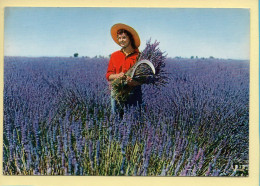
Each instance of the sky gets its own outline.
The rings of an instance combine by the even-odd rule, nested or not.
[[[8,7],[5,8],[4,51],[4,56],[28,56],[32,57],[45,56],[53,57],[56,56],[69,57],[78,52],[79,56],[86,56],[93,57],[97,55],[106,56],[121,48],[113,41],[110,34],[110,30],[113,25],[117,23],[124,23],[134,28],[139,34],[141,41],[140,52],[144,49],[149,38],[153,42],[156,40],[160,42],[159,46],[160,50],[166,53],[168,57],[189,57],[193,56],[204,57],[212,56],[216,58],[233,59],[249,59],[250,29],[250,14],[249,9],[237,9],[233,8],[229,9],[203,8],[130,8],[64,8]]]

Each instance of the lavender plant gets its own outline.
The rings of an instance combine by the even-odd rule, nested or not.
[[[164,69],[169,78],[169,83],[161,87],[161,91],[156,92],[152,86],[144,85],[144,101],[146,106],[142,108],[140,116],[136,114],[137,110],[130,108],[126,110],[122,120],[117,116],[111,114],[109,92],[107,83],[104,77],[108,59],[70,58],[37,58],[5,57],[4,70],[4,108],[3,153],[3,175],[94,175],[115,176],[119,175],[134,176],[248,176],[249,76],[249,63],[244,61],[211,60],[165,59],[166,68]]]

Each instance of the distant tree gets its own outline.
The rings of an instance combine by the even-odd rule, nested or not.
[[[101,59],[105,58],[105,56],[99,55],[98,58],[103,58]]]
[[[78,53],[74,53],[74,57],[78,57],[79,54]]]
[[[196,59],[198,59],[198,56],[196,56]]]
[[[194,56],[191,56],[190,59],[194,59]]]
[[[212,56],[208,57],[211,59],[214,59],[214,57]]]

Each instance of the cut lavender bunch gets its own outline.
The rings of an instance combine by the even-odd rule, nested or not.
[[[152,45],[151,43],[151,39],[146,42],[146,47],[140,55],[137,61],[134,66],[133,66],[127,71],[123,77],[117,79],[112,82],[113,97],[118,101],[126,101],[133,87],[127,86],[126,80],[128,76],[132,78],[132,79],[140,84],[151,84],[156,86],[157,87],[161,86],[166,84],[168,79],[166,71],[164,70],[165,64],[166,55],[158,48],[159,42],[155,41]]]
[[[167,73],[165,70],[165,64],[166,56],[163,51],[162,53],[161,51],[158,46],[159,46],[159,42],[155,40],[155,41],[152,45],[151,40],[152,39],[149,39],[146,44],[146,48],[144,49],[139,57],[138,61],[145,60],[146,60],[150,61],[153,65],[155,69],[154,81],[153,84],[158,86],[159,85],[163,85],[167,83],[168,79]]]

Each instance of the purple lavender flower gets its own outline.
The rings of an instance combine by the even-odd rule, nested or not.
[[[212,175],[212,176],[216,176],[214,177],[219,176],[220,170],[218,169],[214,169]]]
[[[229,156],[228,162],[226,166],[225,167],[224,171],[223,171],[225,174],[228,169],[231,162],[231,156]]]
[[[218,151],[217,155],[214,157],[212,167],[214,168],[216,164],[216,161],[221,153],[222,152],[222,148],[221,147]]]
[[[197,165],[196,163],[192,171],[192,176],[196,176],[197,170]]]
[[[97,140],[96,145],[96,158],[97,164],[99,167],[99,163],[100,149],[100,140]]]
[[[109,147],[111,145],[112,139],[112,127],[110,126],[108,130],[109,132]]]
[[[202,167],[204,163],[204,152],[202,150],[201,155],[201,157],[199,162],[199,166],[198,169],[199,167],[199,171]]]
[[[57,143],[58,141],[57,146],[57,156],[60,157],[61,157],[61,151],[62,147],[61,138],[60,136],[57,136]]]
[[[209,176],[211,172],[212,164],[210,161],[209,166],[207,172],[206,171],[205,176]]]
[[[65,132],[63,135],[63,151],[66,152],[67,152],[68,144],[68,136]]]
[[[165,163],[163,166],[163,168],[161,172],[160,176],[166,176],[166,173],[167,171],[165,167]]]
[[[13,142],[12,143],[14,148],[16,148],[18,138],[17,140],[17,133],[15,129],[13,131],[13,135],[12,140]]]
[[[22,122],[21,127],[21,143],[24,144],[27,142],[27,126],[26,122]]]
[[[89,156],[92,170],[93,168],[94,170],[94,164],[93,155],[93,151],[92,140],[89,140],[89,144],[88,142],[89,148],[88,146],[89,150]]]
[[[124,155],[121,163],[120,172],[121,175],[124,175],[125,171],[124,172],[124,167],[126,159],[126,157]]]
[[[71,175],[72,169],[72,157],[71,153],[69,153],[68,160],[68,171],[69,175]]]
[[[62,152],[61,157],[62,158],[61,163],[63,170],[65,167],[65,156],[64,152]]]
[[[202,148],[199,148],[199,150],[195,158],[195,161],[198,161],[202,150]]]
[[[78,175],[78,164],[77,160],[75,156],[73,156],[72,163],[72,164],[74,167],[74,175]]]
[[[175,150],[172,158],[172,159],[170,163],[165,170],[165,175],[166,175],[172,166],[173,166],[176,159],[177,152]]]
[[[134,169],[134,176],[137,176],[138,168],[137,169],[137,164],[135,164]]]
[[[175,170],[174,176],[175,175],[176,176],[180,169],[180,168],[184,161],[186,152],[185,150],[184,153],[183,153],[181,161],[179,161],[179,162]]]

